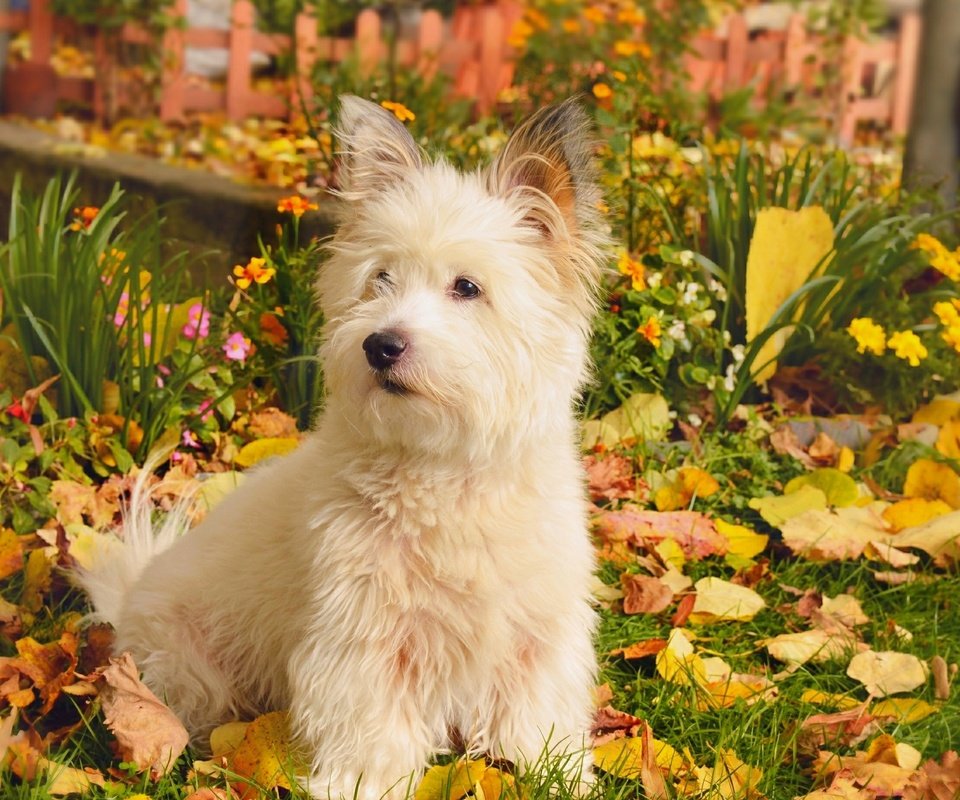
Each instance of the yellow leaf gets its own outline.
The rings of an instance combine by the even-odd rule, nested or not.
[[[213,509],[217,505],[228,495],[244,482],[247,476],[237,471],[226,471],[228,472],[217,473],[207,478],[203,481],[197,494],[198,504],[208,511]]]
[[[749,507],[758,511],[764,520],[775,527],[779,527],[788,520],[810,510],[825,509],[827,505],[826,495],[820,489],[809,486],[802,486],[789,495],[754,498],[749,500]]]
[[[695,499],[708,497],[716,493],[719,489],[719,483],[708,473],[698,467],[683,467],[678,472],[675,480],[657,490],[655,497],[655,503],[658,511],[669,511],[687,508]]]
[[[874,704],[869,710],[871,715],[875,717],[893,717],[899,724],[909,724],[917,722],[939,712],[939,708],[930,704],[919,698],[898,698],[887,698]]]
[[[0,531],[0,580],[4,579],[17,572],[22,568],[24,564],[22,546],[19,538],[13,530],[3,527]]]
[[[746,560],[752,559],[763,551],[767,545],[769,539],[767,535],[759,534],[744,526],[729,523],[721,519],[714,519],[716,530],[727,539],[728,545],[727,554],[736,556]]]
[[[746,314],[747,342],[752,341],[768,326],[774,313],[791,294],[806,282],[815,268],[833,248],[834,241],[833,226],[829,217],[820,206],[812,206],[796,211],[780,208],[765,208],[759,210],[749,248],[746,269]],[[758,380],[765,381],[775,372],[775,363],[771,360],[777,356],[787,337],[787,331],[780,331],[765,342],[758,353],[755,364],[759,366],[771,362],[760,370]]]
[[[220,725],[210,733],[210,745],[211,755],[216,758],[234,753],[243,741],[250,722],[234,721]]]
[[[241,467],[248,468],[268,458],[285,455],[293,451],[299,445],[300,441],[297,437],[269,437],[250,442],[242,447],[235,458],[235,464]]]
[[[459,760],[450,764],[433,766],[426,773],[415,791],[414,800],[459,800],[472,791],[474,786],[484,775],[486,768],[485,761],[480,760]]]
[[[732,620],[745,621],[751,619],[766,606],[765,602],[754,590],[714,577],[706,577],[695,582],[696,600],[689,620],[695,624],[702,624],[723,620]]]
[[[918,459],[908,468],[903,489],[904,495],[911,498],[924,498],[930,500],[942,500],[955,509],[960,509],[960,476],[947,464],[927,459]]]
[[[944,397],[937,397],[928,404],[920,407],[914,413],[911,422],[916,423],[924,423],[942,426],[954,419],[960,417],[960,402]]]
[[[801,701],[812,705],[833,707],[842,710],[848,710],[860,706],[861,702],[854,698],[839,694],[825,692],[817,690],[807,689],[801,694]]]
[[[643,763],[643,751],[642,738],[630,737],[611,740],[594,748],[593,757],[595,766],[605,772],[620,777],[636,779],[640,777]],[[678,772],[686,765],[685,759],[671,745],[656,739],[652,739],[656,764],[661,769],[671,774]]]
[[[683,685],[703,685],[706,681],[706,668],[703,661],[694,651],[693,645],[686,637],[682,629],[674,628],[668,638],[667,646],[656,655],[656,669],[659,675],[666,681]]]
[[[298,765],[291,747],[288,716],[286,712],[271,712],[256,719],[248,725],[242,741],[229,761],[229,767],[239,776],[252,782],[243,784],[241,798],[259,797],[260,793],[257,787],[269,790],[279,787],[291,789],[291,776],[296,774]]]
[[[857,501],[859,494],[855,481],[849,476],[837,469],[828,467],[815,470],[792,479],[784,486],[784,495],[788,495],[797,491],[802,487],[812,487],[821,490],[826,498],[828,505],[838,507],[845,507],[853,504]]]
[[[849,665],[846,672],[848,676],[864,684],[870,694],[879,697],[902,692],[912,691],[926,682],[928,669],[925,664],[914,655],[891,651],[878,652],[869,650],[854,656]]]
[[[654,550],[660,557],[668,567],[672,567],[677,570],[682,570],[686,560],[682,546],[674,538],[665,538],[654,546]]]
[[[857,598],[850,594],[844,593],[832,598],[825,594],[822,599],[821,612],[841,622],[845,627],[850,628],[865,624],[870,621],[864,612]]]
[[[519,794],[514,776],[493,767],[486,767],[481,778],[474,787],[474,795],[477,800],[518,800]]]
[[[951,513],[936,517],[923,524],[905,529],[891,538],[891,542],[898,547],[915,548],[922,550],[932,557],[935,563],[942,566],[960,560],[960,511],[952,511]]]
[[[608,413],[600,421],[616,432],[618,441],[627,444],[639,441],[657,441],[663,439],[672,424],[669,406],[664,398],[657,394],[639,393],[630,397],[618,408]]]
[[[892,531],[897,532],[907,528],[923,524],[935,518],[951,512],[953,508],[941,499],[929,500],[920,496],[899,501],[884,509],[882,517],[889,524]]]
[[[812,629],[793,633],[783,634],[761,641],[760,644],[765,647],[772,657],[787,664],[788,670],[793,670],[808,661],[821,662],[844,658],[857,647],[858,642],[853,634],[832,634],[820,629]]]
[[[707,683],[697,695],[697,708],[702,711],[732,707],[738,699],[742,699],[749,705],[763,699],[772,699],[776,697],[777,691],[773,682],[769,680],[766,676],[735,673],[731,673],[724,680]]]
[[[582,428],[582,445],[584,449],[591,450],[600,445],[607,449],[615,448],[620,442],[619,432],[610,425],[598,419],[584,421]]]
[[[36,764],[37,770],[45,772],[48,781],[45,787],[46,792],[52,795],[61,796],[76,794],[88,794],[94,786],[105,787],[107,783],[101,773],[96,770],[83,770],[63,765],[40,756]]]
[[[49,559],[44,550],[37,549],[31,552],[28,558],[24,571],[24,581],[20,603],[21,607],[31,612],[37,612],[43,605],[42,595],[49,590],[52,577],[53,562]]]
[[[855,456],[854,451],[850,448],[845,446],[840,449],[837,459],[837,469],[844,473],[849,473],[855,463]]]
[[[949,458],[955,459],[960,458],[960,420],[954,419],[944,423],[939,432],[936,443],[936,450]]]

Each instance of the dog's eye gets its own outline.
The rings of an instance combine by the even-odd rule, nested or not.
[[[480,288],[468,278],[460,277],[453,283],[453,291],[456,296],[466,299],[476,299],[480,294]]]

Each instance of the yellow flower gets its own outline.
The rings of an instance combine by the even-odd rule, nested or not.
[[[276,271],[274,267],[266,267],[264,258],[256,257],[252,257],[246,266],[236,265],[233,269],[233,273],[236,278],[235,282],[238,288],[246,290],[252,283],[265,284],[275,275]]]
[[[645,271],[642,263],[638,260],[633,258],[625,249],[621,254],[618,260],[618,271],[622,274],[631,277],[632,288],[636,291],[641,291],[646,288]]]
[[[891,334],[887,343],[898,358],[907,360],[911,366],[918,366],[921,360],[927,358],[928,352],[917,335],[911,331],[903,331]]]
[[[956,281],[960,280],[960,248],[954,251],[950,251],[934,236],[924,233],[919,233],[910,247],[923,251],[930,266],[937,270],[950,279]]]
[[[400,103],[386,100],[381,102],[381,106],[387,110],[392,112],[398,120],[403,122],[416,120],[416,115],[404,105]]]
[[[539,28],[542,30],[547,30],[550,26],[549,20],[542,12],[537,9],[529,6],[524,12],[526,18],[535,28]]]
[[[643,42],[624,40],[619,40],[614,43],[614,51],[618,56],[628,57],[639,55],[644,58],[650,57],[650,49],[648,45]]]
[[[604,83],[597,83],[592,87],[592,92],[596,98],[601,100],[610,98],[613,93],[609,85]]]
[[[948,329],[941,334],[942,339],[949,345],[954,348],[956,352],[960,353],[960,320],[958,324],[949,326]]]
[[[642,25],[646,22],[645,14],[630,4],[619,10],[617,14],[617,21],[624,24],[631,25]]]
[[[933,307],[933,311],[944,326],[949,327],[960,324],[960,304],[956,299],[950,302],[946,301],[936,302]]]
[[[598,6],[589,6],[583,10],[582,14],[585,19],[596,24],[601,24],[606,21],[606,15],[602,8]]]
[[[869,351],[876,355],[882,355],[887,344],[883,328],[867,317],[853,319],[846,330],[857,341],[857,352],[862,353]]]
[[[515,23],[507,39],[507,43],[512,47],[519,49],[525,47],[528,39],[534,32],[533,27],[523,19],[519,19]]]
[[[317,204],[297,195],[287,196],[278,200],[277,211],[281,213],[289,213],[298,218],[302,216],[307,210],[318,210]]]
[[[611,74],[617,81],[622,82],[626,81],[627,77],[625,73],[619,70],[612,70]]]
[[[562,28],[566,33],[573,34],[578,33],[581,28],[580,22],[575,19],[564,19],[561,24]]]
[[[661,342],[662,330],[661,324],[659,318],[655,316],[650,316],[637,330],[638,333],[655,347],[659,347]]]

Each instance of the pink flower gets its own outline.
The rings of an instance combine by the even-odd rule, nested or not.
[[[209,334],[210,314],[204,307],[202,303],[195,303],[188,309],[188,322],[182,327],[182,334],[189,339],[206,338]]]
[[[182,436],[182,445],[190,448],[199,449],[201,446],[199,441],[194,433],[188,429],[184,429]]]
[[[226,340],[223,349],[227,359],[241,362],[244,362],[251,349],[251,341],[240,332],[233,332]]]
[[[213,413],[212,401],[209,398],[200,403],[197,412],[199,415],[202,422],[209,420]]]
[[[120,296],[115,314],[113,320],[116,327],[121,327],[125,322],[129,308],[129,294],[127,291],[123,291]]]

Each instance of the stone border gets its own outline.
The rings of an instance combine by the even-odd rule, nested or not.
[[[85,145],[63,141],[27,125],[0,120],[0,235],[6,239],[10,200],[15,173],[21,172],[24,189],[40,193],[48,179],[60,172],[64,174],[77,170],[82,203],[98,206],[108,195],[114,183],[118,182],[128,195],[142,199],[146,209],[162,205],[170,254],[185,250],[195,258],[194,277],[220,281],[234,263],[244,263],[257,252],[257,236],[272,243],[276,226],[284,217],[276,211],[277,199],[291,192],[271,187],[244,185],[206,171],[165,164],[145,156],[107,151],[100,153]],[[333,233],[336,203],[332,198],[322,198],[320,211],[305,215],[300,222],[304,242],[311,236],[323,237]]]

